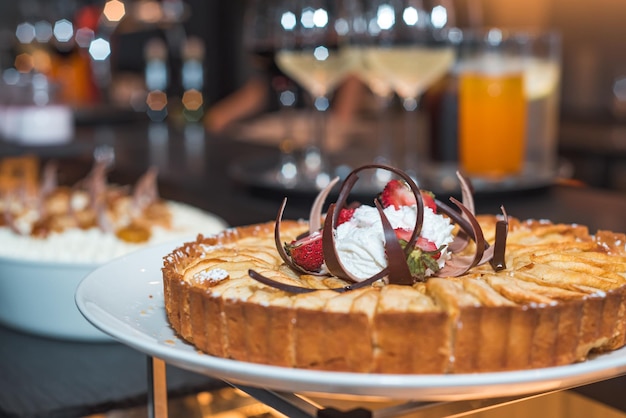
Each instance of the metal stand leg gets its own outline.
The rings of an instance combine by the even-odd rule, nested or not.
[[[410,413],[419,413],[422,418],[459,417],[478,411],[482,411],[512,403],[550,394],[554,392],[500,398],[457,401],[430,402],[410,401],[400,404],[371,411],[363,408],[359,408],[346,411],[342,411],[332,408],[325,408],[313,402],[305,397],[289,393],[245,386],[229,383],[232,386],[239,389],[266,405],[291,418],[391,418]]]
[[[148,355],[147,360],[148,396],[148,418],[167,418],[168,414],[167,397],[167,388],[165,362],[162,360]]]
[[[409,401],[401,404],[374,410],[369,410],[361,407],[346,411],[341,411],[334,408],[326,408],[303,396],[292,393],[253,387],[225,382],[231,386],[240,390],[262,403],[291,418],[391,418],[401,415],[418,412],[421,418],[460,417],[472,412],[481,411],[516,402],[550,394],[555,392],[489,399],[482,399],[459,401],[433,402]],[[167,390],[165,364],[163,360],[148,355],[147,359],[148,395],[148,418],[167,418],[168,414],[167,401]]]

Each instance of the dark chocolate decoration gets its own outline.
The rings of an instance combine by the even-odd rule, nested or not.
[[[421,231],[423,220],[424,206],[423,201],[419,187],[407,173],[393,167],[382,164],[369,164],[360,167],[352,171],[346,178],[341,188],[336,204],[338,208],[332,219],[334,229],[339,216],[340,209],[345,207],[348,197],[352,189],[358,180],[358,173],[365,170],[383,169],[391,172],[404,180],[409,186],[416,199],[417,211],[416,221],[412,236],[407,246],[406,253],[408,255],[413,247]]]
[[[264,284],[286,292],[292,293],[296,294],[309,293],[319,290],[319,289],[301,287],[287,284],[271,279],[249,268],[248,273],[250,277]]]
[[[289,267],[298,272],[304,274],[316,275],[319,276],[324,275],[324,273],[318,272],[314,272],[304,269],[294,262],[284,249],[283,242],[280,235],[280,228],[284,211],[286,204],[287,199],[285,197],[279,209],[275,223],[274,234],[275,245],[278,252],[281,258]]]
[[[463,230],[459,230],[453,240],[448,246],[448,251],[451,253],[458,253],[462,251],[466,248],[469,243],[470,239],[469,237]]]
[[[352,274],[343,266],[336,248],[334,223],[335,215],[339,211],[337,204],[330,204],[327,214],[327,218],[322,231],[322,245],[324,260],[326,267],[330,273],[339,278],[355,282],[360,280]]]
[[[372,285],[375,282],[385,276],[382,271],[371,277],[363,281],[352,284],[342,287],[323,289],[317,289],[291,285],[274,280],[259,273],[252,269],[248,269],[248,275],[255,280],[261,283],[286,292],[297,294],[309,293],[321,290],[331,290],[340,293],[357,289]]]
[[[388,262],[388,279],[390,284],[410,285],[414,283],[411,272],[408,266],[406,259],[407,255],[405,254],[406,248],[403,249],[395,232],[383,210],[380,203],[377,200],[375,203],[380,215],[384,233],[384,246]]]
[[[494,249],[493,257],[490,260],[490,264],[495,271],[506,269],[505,254],[506,256],[506,242],[508,234],[509,223],[508,222],[508,216],[503,206],[501,208],[503,215],[503,220],[497,221],[496,226]]]
[[[369,286],[386,276],[390,284],[411,285],[417,280],[412,275],[406,259],[413,250],[422,228],[424,215],[424,205],[421,191],[413,179],[401,170],[383,164],[368,164],[354,170],[346,177],[340,188],[337,202],[330,205],[324,222],[322,212],[326,198],[339,179],[334,179],[316,198],[310,213],[309,232],[300,237],[319,232],[321,227],[324,262],[329,273],[339,278],[353,283],[346,286],[327,289],[339,292],[344,292]],[[380,216],[384,234],[384,246],[389,266],[369,278],[361,280],[348,271],[342,263],[337,250],[335,232],[341,210],[348,207],[347,200],[362,171],[371,169],[384,169],[403,179],[410,188],[416,200],[416,222],[410,239],[404,250],[378,198],[374,202]],[[435,199],[438,211],[448,216],[460,229],[454,240],[448,247],[451,257],[435,275],[440,276],[460,276],[475,266],[489,261],[495,271],[506,269],[505,253],[508,230],[508,216],[502,206],[503,220],[497,220],[495,242],[492,247],[486,241],[474,212],[473,188],[470,181],[457,172],[462,191],[462,203],[453,197],[449,199],[459,210]],[[277,215],[274,235],[276,247],[282,260],[297,273],[321,276],[327,273],[307,271],[295,263],[285,249],[280,236],[280,227],[286,203],[284,199]],[[262,283],[292,293],[305,293],[321,290],[285,284],[266,277],[250,269],[249,276]],[[460,255],[459,252],[467,247],[470,239],[475,242],[474,255]]]
[[[475,206],[473,196],[473,187],[470,180],[462,175],[458,170],[456,174],[459,181],[462,195],[462,202],[469,210],[475,216]],[[454,238],[453,242],[449,244],[448,248],[450,252],[454,253],[463,251],[469,243],[470,239],[465,231],[461,229]]]
[[[459,181],[462,194],[462,202],[465,207],[475,216],[475,206],[473,196],[474,190],[471,181],[467,178],[462,175],[458,170],[456,174]]]
[[[274,233],[275,245],[278,252],[283,261],[293,268],[301,272],[301,269],[292,267],[291,259],[284,249],[280,235],[280,229],[284,212],[286,205],[287,200],[288,199],[284,198],[277,214],[274,227]]]
[[[473,239],[473,229],[469,221],[463,215],[463,214],[438,199],[434,199],[438,209],[443,213],[449,217],[460,227],[463,232]]]
[[[339,177],[336,177],[323,189],[319,192],[315,199],[310,211],[309,222],[309,234],[319,231],[321,229],[322,221],[322,211],[327,197],[332,189],[336,184],[339,180]]]
[[[474,259],[475,260],[472,267],[478,264],[482,258],[483,254],[485,250],[489,245],[484,238],[483,232],[481,227],[474,215],[463,204],[453,197],[449,198],[456,206],[460,208],[463,213],[464,217],[468,220],[472,228],[472,235],[475,243],[476,249],[476,253]]]
[[[448,261],[438,273],[439,276],[459,276],[466,273],[470,269],[480,263],[487,245],[481,227],[476,219],[464,205],[452,196],[450,199],[455,205],[459,207],[469,223],[472,229],[468,234],[468,235],[472,236],[475,242],[475,252],[473,256],[457,256]]]

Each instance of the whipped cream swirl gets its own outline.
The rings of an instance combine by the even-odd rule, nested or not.
[[[384,245],[384,231],[378,210],[373,206],[362,205],[356,209],[351,219],[336,228],[336,246],[339,257],[343,265],[358,279],[365,279],[372,276],[388,266]],[[454,226],[447,217],[434,213],[429,207],[424,207],[424,220],[420,235],[425,239],[433,242],[438,248],[444,246],[438,262],[441,268],[450,257],[446,247],[454,238],[452,233]],[[415,225],[417,213],[417,205],[401,206],[398,210],[391,206],[383,210],[394,230],[399,228],[412,230]]]

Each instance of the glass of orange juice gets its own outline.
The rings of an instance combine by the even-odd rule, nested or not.
[[[459,145],[459,163],[462,171],[471,176],[499,179],[520,174],[524,167],[527,118],[527,99],[525,93],[524,64],[527,50],[524,46],[525,39],[516,37],[496,28],[489,31],[465,33],[459,49],[458,77]]]

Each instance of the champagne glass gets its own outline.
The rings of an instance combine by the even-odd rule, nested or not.
[[[331,94],[352,69],[354,63],[351,55],[341,48],[348,30],[346,2],[339,0],[283,0],[280,15],[281,44],[276,56],[276,62],[280,69],[308,92],[312,98],[315,115],[313,139],[305,151],[304,160],[304,172],[316,188],[324,188],[330,181],[332,172],[324,148],[326,132],[326,113],[330,105]]]
[[[275,60],[275,55],[279,40],[278,35],[279,16],[281,0],[248,0],[244,18],[244,30],[243,34],[244,46],[250,55],[252,66],[255,70],[254,76],[262,77],[264,84],[270,85],[273,92],[277,95],[278,103],[283,122],[284,131],[281,136],[279,147],[280,155],[278,165],[274,170],[275,179],[282,185],[289,188],[293,187],[298,183],[300,176],[295,151],[295,141],[293,135],[293,117],[294,109],[297,103],[297,88],[294,83],[283,74],[277,66]]]
[[[368,16],[367,29],[371,38],[363,52],[363,58],[367,66],[386,78],[401,100],[406,119],[404,150],[404,170],[419,182],[428,151],[426,138],[419,140],[416,123],[419,100],[423,92],[442,77],[452,66],[455,60],[455,51],[447,35],[453,24],[455,14],[450,0],[369,0],[367,4]]]
[[[372,19],[372,11],[367,0],[356,0],[352,3],[349,41],[346,49],[353,55],[358,63],[355,67],[354,73],[367,87],[375,98],[377,117],[376,151],[372,162],[379,164],[395,165],[393,144],[390,138],[391,128],[389,110],[395,94],[386,72],[381,72],[379,67],[371,65],[371,61],[365,58],[372,45],[372,38],[369,33],[369,23]],[[391,173],[386,170],[375,170],[372,174],[372,182],[378,186],[386,184],[391,179]]]

